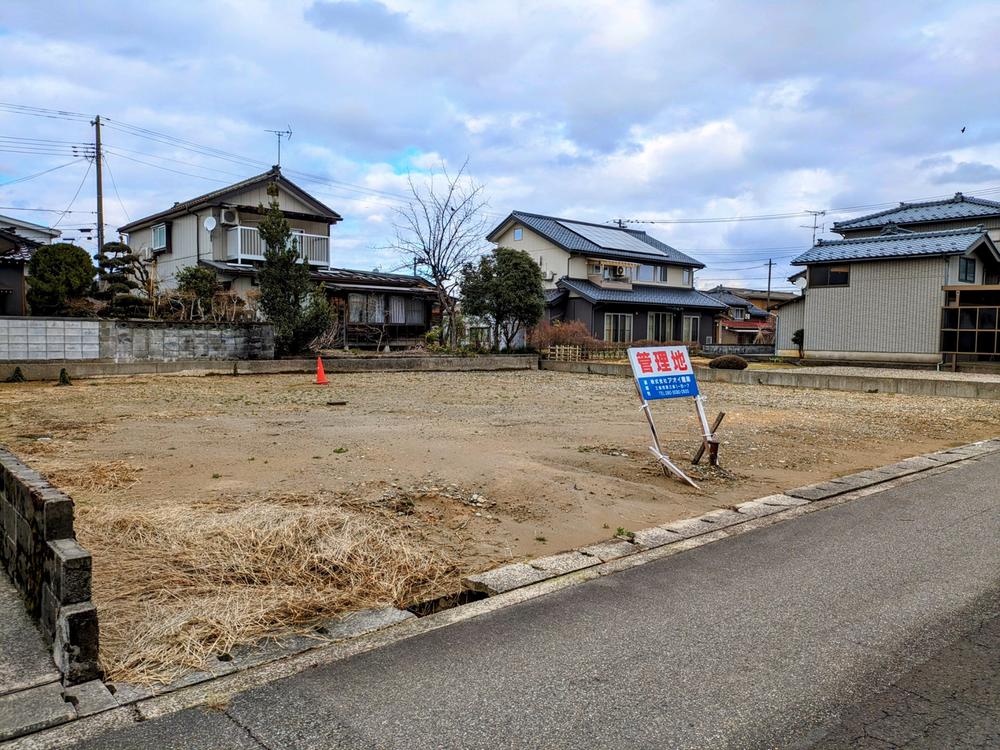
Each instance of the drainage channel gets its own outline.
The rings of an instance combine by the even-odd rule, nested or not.
[[[422,617],[487,598],[488,594],[478,591],[466,590],[455,593],[445,595],[409,606],[405,609],[418,617]]]

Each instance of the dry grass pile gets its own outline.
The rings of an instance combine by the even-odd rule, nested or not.
[[[68,486],[101,493],[124,489],[132,486],[138,481],[141,468],[133,466],[125,460],[106,462],[95,462],[82,469],[66,470],[58,470],[49,472],[49,478],[56,486]]]
[[[251,500],[239,507],[146,507],[133,503],[86,509],[78,521],[81,540],[95,554],[94,595],[101,617],[101,661],[111,679],[142,683],[167,682],[189,668],[201,668],[206,657],[278,632],[305,628],[323,618],[367,607],[406,605],[451,591],[457,586],[459,571],[455,558],[423,541],[402,520],[378,511],[351,509],[320,498],[314,505]]]

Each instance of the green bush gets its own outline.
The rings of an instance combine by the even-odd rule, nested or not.
[[[91,257],[84,249],[70,243],[58,243],[39,247],[34,253],[29,263],[28,291],[27,297],[33,316],[55,316],[67,314],[69,303],[87,295],[93,283],[95,268]]]
[[[712,359],[709,363],[709,367],[715,369],[742,370],[747,368],[748,364],[746,360],[739,356],[735,355],[723,355]]]

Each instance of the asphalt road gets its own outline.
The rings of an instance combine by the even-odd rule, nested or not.
[[[224,710],[191,709],[76,745],[80,748],[683,748],[989,747],[975,740],[997,726],[997,688],[937,691],[938,708],[959,697],[984,710],[953,722],[931,741],[927,732],[910,732],[911,746],[865,734],[881,717],[896,716],[896,726],[919,721],[922,705],[906,698],[902,684],[930,689],[948,675],[981,686],[983,674],[975,648],[996,657],[996,629],[990,630],[1000,597],[1000,453],[948,472],[745,534],[507,608],[242,693]]]

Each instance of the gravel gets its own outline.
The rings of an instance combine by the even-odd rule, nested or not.
[[[886,368],[847,366],[825,366],[821,367],[794,367],[794,373],[874,377],[884,377],[972,382],[1000,382],[1000,374],[959,372],[894,368]]]

